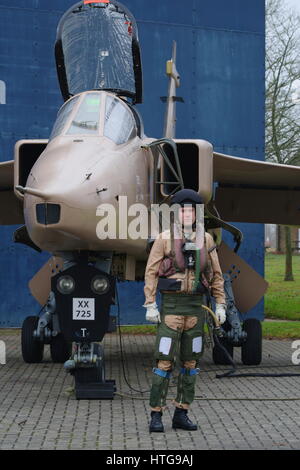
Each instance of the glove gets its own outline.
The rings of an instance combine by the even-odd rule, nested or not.
[[[156,323],[161,321],[159,311],[158,311],[156,302],[154,302],[150,304],[144,304],[143,307],[145,307],[147,309],[146,314],[146,320],[153,323]]]
[[[216,303],[215,313],[221,325],[222,324],[226,321],[226,305],[224,304],[220,304]]]

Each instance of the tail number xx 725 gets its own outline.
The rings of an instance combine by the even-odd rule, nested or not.
[[[73,320],[95,320],[95,299],[93,298],[73,298],[73,314],[72,316]]]

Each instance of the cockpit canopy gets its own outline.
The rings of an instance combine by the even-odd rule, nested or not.
[[[55,52],[58,76],[63,97],[66,101],[72,96],[85,91],[94,90],[109,90],[121,96],[131,97],[133,103],[140,103],[142,99],[142,71],[136,22],[129,10],[115,0],[101,1],[97,2],[85,0],[74,5],[63,15],[58,26]]]
[[[141,121],[138,114],[124,102],[119,98],[112,94],[105,92],[95,92],[82,93],[76,96],[65,103],[59,111],[50,139],[51,140],[60,135],[73,135],[104,136],[111,140],[118,145],[124,144],[136,136],[141,136],[142,128]]]

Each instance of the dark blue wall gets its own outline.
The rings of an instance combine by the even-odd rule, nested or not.
[[[166,95],[167,85],[165,74],[165,61],[170,58],[173,40],[177,40],[178,56],[177,65],[181,75],[181,87],[179,93],[184,99],[184,104],[178,104],[177,138],[201,138],[211,141],[217,151],[263,160],[264,153],[264,0],[192,0],[184,2],[180,0],[123,0],[138,21],[144,73],[144,103],[138,107],[144,119],[146,135],[161,137],[163,128],[164,108],[159,97]],[[25,138],[48,138],[58,109],[62,102],[56,76],[53,48],[56,34],[56,27],[61,14],[76,1],[70,0],[0,0],[0,79],[6,83],[6,105],[0,105],[0,160],[5,161],[13,158],[14,141]],[[26,284],[47,258],[47,254],[39,255],[26,247],[12,245],[11,238],[14,227],[0,227],[0,258],[1,262],[0,279],[0,326],[19,326],[25,316],[38,312],[39,307],[29,294]],[[264,267],[263,226],[255,224],[239,224],[246,238],[239,254],[262,275]],[[144,318],[142,283],[125,283],[119,285],[123,323],[142,323]],[[248,316],[263,317],[263,301]]]

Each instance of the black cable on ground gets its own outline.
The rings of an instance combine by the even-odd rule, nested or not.
[[[118,323],[119,342],[120,346],[121,358],[122,369],[125,382],[129,388],[135,392],[141,393],[141,394],[150,392],[150,388],[149,390],[138,390],[131,386],[127,378],[125,368],[124,352],[123,348],[122,339],[121,325],[120,316],[120,308],[118,292],[117,283],[116,285],[116,289],[117,307],[118,315],[117,313]]]
[[[220,342],[218,337],[215,333],[214,336],[214,340],[217,345],[223,352],[232,366],[232,369],[231,369],[223,374],[216,374],[216,378],[220,379],[225,377],[229,378],[238,377],[290,377],[300,376],[300,373],[281,373],[277,374],[273,373],[236,373],[237,369],[237,368],[232,358],[227,350]]]
[[[238,378],[247,377],[295,377],[300,376],[300,373],[241,373],[237,373],[237,368],[232,358],[225,347],[220,343],[218,336],[214,332],[213,336],[214,340],[217,345],[223,352],[232,366],[232,369],[222,374],[216,374],[216,378],[220,379],[225,378],[229,378],[240,377]],[[117,285],[116,286],[116,292],[118,315],[117,313],[118,322],[119,342],[120,346],[122,369],[125,382],[130,389],[141,394],[150,392],[150,390],[138,390],[131,386],[127,378],[125,368],[124,352],[123,348],[122,339],[121,325],[120,316],[120,308],[118,292]]]

